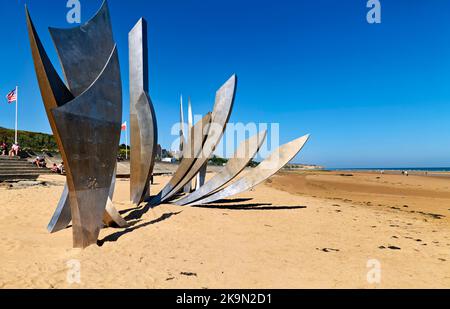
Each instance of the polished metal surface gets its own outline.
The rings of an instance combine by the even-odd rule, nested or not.
[[[148,72],[148,53],[147,22],[141,18],[129,34],[129,55],[130,77],[130,130],[131,134],[130,189],[130,196],[133,203],[138,205],[150,196],[150,183],[154,168],[158,142],[157,123],[154,107],[148,94],[149,89]]]
[[[76,97],[82,93],[95,81],[102,71],[115,45],[107,2],[105,0],[95,16],[85,24],[71,29],[63,29],[49,28],[50,33],[57,51],[59,59],[61,63],[64,75],[71,93]]]
[[[189,97],[188,108],[188,132],[191,132],[193,125],[193,114],[191,102],[190,98]],[[196,184],[195,184],[194,181],[187,183],[184,187],[184,193],[191,193]],[[188,140],[192,137],[190,136],[189,135]]]
[[[202,167],[197,175],[195,183],[195,191],[199,190],[200,188],[204,186],[206,180],[206,176],[208,167],[208,162],[206,162]]]
[[[67,228],[72,220],[70,204],[68,186],[66,184],[62,195],[57,208],[47,228],[50,233],[54,233],[58,232]],[[113,197],[115,189],[116,179],[116,172],[114,172],[110,189],[109,193],[109,197],[103,219],[103,223],[107,226],[117,226],[123,228],[127,227],[128,224],[119,213],[114,206],[112,202]]]
[[[59,149],[61,153],[63,160],[66,161],[66,154],[61,142],[60,135],[55,123],[51,110],[65,104],[74,99],[74,97],[59,76],[47,55],[33,24],[28,9],[26,8],[26,14],[27,26],[32,54],[36,73],[43,101],[49,122]],[[51,232],[56,232],[66,228],[71,220],[70,206],[68,200],[69,190],[67,183],[56,210],[49,224],[48,229]],[[67,170],[67,177],[71,178],[70,170]]]
[[[108,202],[107,200],[106,210],[104,213],[103,219],[103,223],[107,226],[117,226],[121,228],[125,228],[129,226],[129,225],[126,220],[123,219],[123,218],[114,206],[112,201],[113,199],[115,190],[117,174],[117,167],[116,167],[113,174],[111,186],[109,191]]]
[[[245,141],[239,146],[232,159],[231,158],[221,172],[216,175],[203,186],[191,194],[173,203],[182,206],[206,197],[232,181],[244,170],[255,156],[266,139],[267,131],[264,131]]]
[[[212,154],[219,143],[222,137],[231,114],[234,102],[237,84],[237,78],[235,74],[216,92],[216,102],[212,114],[211,126],[201,152],[188,172],[180,182],[167,194],[163,195],[162,202],[166,201],[173,197],[176,194],[199,173],[202,168],[209,160]]]
[[[172,178],[169,182],[161,191],[158,195],[153,197],[150,201],[151,205],[157,205],[161,204],[164,196],[180,183],[180,182],[186,175],[191,169],[196,160],[199,156],[205,142],[211,121],[211,113],[208,113],[205,117],[194,126],[191,131],[190,136],[194,137],[185,146],[184,156],[180,163],[179,167]]]
[[[102,223],[103,216],[107,205],[112,178],[116,164],[122,115],[122,97],[119,62],[116,48],[114,48],[104,70],[94,84],[78,97],[63,106],[51,110],[67,156],[66,165],[71,171],[72,179],[68,180],[70,204],[71,208],[74,236],[74,247],[83,248],[96,243]]]
[[[55,233],[65,229],[68,227],[72,219],[71,214],[70,202],[69,197],[69,189],[66,183],[57,207],[48,225],[47,230],[51,233]]]
[[[52,220],[53,226],[50,230],[58,230],[68,221],[67,208],[69,203],[73,226],[74,247],[83,248],[96,243],[107,203],[115,166],[119,140],[122,109],[122,97],[120,73],[117,53],[114,44],[110,49],[107,42],[113,41],[106,2],[100,11],[101,18],[95,18],[83,26],[68,30],[51,30],[56,44],[63,46],[58,51],[69,88],[63,83],[50,61],[40,41],[27,9],[26,15],[32,53],[40,89],[50,124],[65,164],[69,202],[64,195]],[[68,54],[74,51],[92,53],[88,56],[79,54],[80,59],[70,59]],[[91,50],[76,47],[75,45],[91,46],[93,42],[96,47]],[[105,42],[105,46],[100,46],[101,42]],[[96,64],[89,65],[95,60]],[[90,79],[92,84],[87,84]]]
[[[300,152],[308,140],[310,135],[306,135],[279,148],[270,155],[267,159],[262,162],[255,168],[248,172],[244,177],[221,190],[203,199],[187,204],[188,206],[202,205],[218,201],[247,191],[260,184],[275,174],[280,170]]]
[[[181,154],[183,153],[186,142],[186,137],[184,123],[185,125],[184,118],[183,102],[183,98],[181,95],[180,104],[180,145],[179,150]]]

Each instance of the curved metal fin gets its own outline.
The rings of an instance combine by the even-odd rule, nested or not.
[[[84,92],[97,78],[104,68],[115,45],[107,2],[105,0],[95,16],[83,25],[74,28],[68,29],[49,28],[50,33],[57,51],[67,84],[73,95],[77,96]]]
[[[190,170],[188,172],[183,179],[171,192],[164,196],[162,201],[168,200],[181,190],[184,186],[195,178],[205,164],[207,163],[215,149],[219,143],[224,133],[231,114],[234,103],[237,84],[237,78],[235,74],[216,92],[216,101],[212,115],[212,120],[209,132],[201,153]]]
[[[139,135],[133,137],[132,142],[131,171],[131,196],[133,203],[138,205],[149,197],[150,189],[150,183],[154,168],[158,142],[157,141],[157,122],[154,109],[149,97],[144,91],[135,105],[137,113],[131,116],[132,122],[131,121],[132,135]]]
[[[112,226],[116,225],[121,228],[125,228],[129,226],[127,222],[120,214],[114,206],[113,202],[112,202],[114,195],[116,183],[117,173],[117,167],[116,165],[113,175],[109,192],[108,200],[106,205],[106,209],[104,213],[103,219],[103,223],[107,226]]]
[[[68,186],[66,184],[62,195],[57,208],[47,228],[50,233],[54,233],[58,232],[67,228],[72,220]],[[116,177],[116,170],[113,176],[111,185],[109,193],[109,196],[104,215],[103,221],[105,225],[109,226],[113,226],[115,225],[119,227],[124,228],[128,226],[128,223],[123,218],[114,206],[112,202],[113,197],[115,189]]]
[[[188,104],[188,132],[191,132],[193,125],[193,115],[192,106],[190,98],[189,97]],[[193,181],[188,183],[184,186],[184,190],[183,188],[184,193],[191,193],[192,191],[195,187],[196,186],[195,181]]]
[[[66,166],[72,177],[68,178],[69,194],[73,225],[74,247],[83,248],[96,243],[102,223],[103,216],[108,199],[116,163],[122,115],[122,95],[119,62],[116,48],[114,48],[104,69],[94,83],[82,94],[70,102],[61,107],[52,110],[56,125],[61,134],[63,146],[67,154]]]
[[[57,207],[48,225],[47,230],[51,233],[56,233],[67,228],[72,220],[71,213],[70,203],[69,198],[69,189],[66,183]]]
[[[215,176],[199,189],[191,194],[178,201],[174,202],[174,204],[182,206],[194,202],[207,196],[229,183],[237,177],[248,165],[258,152],[265,140],[268,132],[265,129],[264,131],[245,141],[239,146],[233,158],[229,160],[229,161],[222,171]]]
[[[55,132],[53,117],[50,111],[54,108],[61,106],[74,99],[74,95],[69,90],[59,76],[51,62],[41,42],[31,18],[27,7],[25,6],[27,25],[31,49],[38,81],[43,100],[52,129],[58,139],[57,131]]]
[[[151,205],[159,205],[167,193],[171,192],[173,188],[177,186],[181,180],[182,180],[192,167],[195,162],[201,151],[207,136],[206,132],[207,132],[211,122],[211,113],[209,113],[193,127],[190,133],[190,137],[196,137],[190,139],[190,143],[187,144],[184,152],[184,156],[177,170],[172,178],[159,194],[151,199]]]
[[[150,194],[150,182],[153,172],[158,142],[157,121],[153,105],[148,94],[149,85],[148,78],[148,59],[147,24],[145,19],[141,18],[129,34],[129,54],[130,76],[130,116],[131,138],[130,187],[130,195],[132,203],[140,205]]]
[[[280,170],[300,152],[308,140],[310,135],[307,135],[282,146],[275,151],[265,160],[255,168],[248,173],[243,178],[220,191],[208,197],[189,204],[189,206],[207,204],[233,196],[247,191],[268,179],[278,172]]]

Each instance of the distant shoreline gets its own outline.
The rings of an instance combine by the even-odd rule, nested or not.
[[[450,172],[450,167],[425,168],[419,167],[421,168],[402,167],[398,167],[400,168],[327,168],[324,170],[335,171],[371,171],[375,172],[386,171],[396,171],[421,172]]]

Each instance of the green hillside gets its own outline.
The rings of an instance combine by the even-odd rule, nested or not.
[[[52,152],[58,152],[58,148],[55,140],[53,136],[48,134],[31,132],[25,131],[18,131],[18,140],[20,145],[23,150],[28,151],[39,152],[43,151]],[[6,141],[9,147],[14,143],[14,130],[4,128],[0,127],[0,142]]]

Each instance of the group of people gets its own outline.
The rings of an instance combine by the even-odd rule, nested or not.
[[[46,168],[47,166],[47,164],[45,158],[41,156],[37,156],[34,162],[35,165],[39,168]]]
[[[63,175],[65,174],[64,164],[62,161],[58,166],[55,162],[53,165],[51,170],[54,174],[55,173]]]
[[[51,169],[52,172],[55,173],[63,175],[65,174],[64,163],[62,162],[59,164],[53,163],[53,165]],[[39,168],[47,168],[47,165],[45,157],[41,156],[37,156],[34,162],[35,165]]]
[[[59,164],[53,163],[51,170],[53,173],[64,174],[65,172],[64,167],[64,163],[62,162]],[[41,156],[37,156],[34,162],[35,165],[39,168],[47,168],[47,163],[45,157]]]
[[[9,155],[11,157],[19,156],[20,152],[20,148],[19,144],[13,144],[9,150],[8,152],[8,144],[4,140],[0,145],[0,155],[5,156]]]

